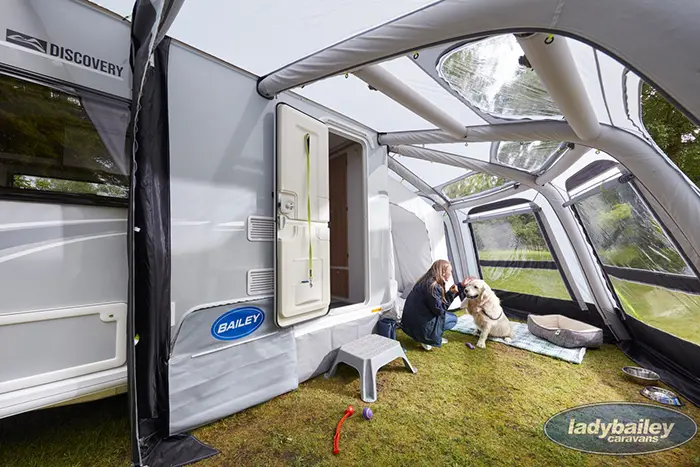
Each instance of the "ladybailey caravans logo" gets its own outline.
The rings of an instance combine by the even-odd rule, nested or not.
[[[691,440],[697,432],[697,425],[690,417],[675,410],[659,406],[635,403],[602,403],[573,408],[559,413],[550,418],[544,425],[544,432],[554,442],[568,448],[595,454],[632,455],[656,452],[675,448]]]

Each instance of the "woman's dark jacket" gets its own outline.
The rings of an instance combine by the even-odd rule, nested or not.
[[[465,296],[464,289],[461,283],[457,283],[458,293],[445,291],[445,302],[442,298],[442,288],[438,283],[431,292],[429,283],[423,281],[415,284],[408,296],[404,305],[401,323],[401,329],[415,341],[429,345],[441,346],[443,331],[444,333],[445,314],[448,308],[458,294],[462,300]]]

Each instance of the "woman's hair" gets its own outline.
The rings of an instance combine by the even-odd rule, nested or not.
[[[434,262],[426,273],[418,279],[417,284],[422,283],[427,285],[430,292],[432,294],[437,286],[441,286],[441,293],[443,302],[446,301],[445,292],[445,282],[443,278],[444,275],[450,266],[449,262],[440,258]]]

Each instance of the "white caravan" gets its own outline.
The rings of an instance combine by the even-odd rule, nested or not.
[[[193,362],[208,368],[210,383],[230,386],[220,362],[236,362],[236,380],[248,381],[237,390],[219,393],[207,409],[191,406],[193,386],[171,395],[180,416],[172,416],[174,432],[207,422],[291,390],[321,370],[335,347],[372,331],[380,312],[390,310],[391,249],[386,146],[378,145],[376,132],[324,107],[288,92],[273,103],[257,95],[255,76],[173,40],[168,59],[172,281],[170,324],[172,337],[171,378],[189,378]],[[129,157],[125,155],[125,141],[130,115],[129,23],[85,1],[5,1],[1,7],[0,84],[3,111],[0,150],[0,280],[3,298],[0,313],[0,417],[74,400],[108,395],[127,390],[127,222]],[[273,310],[275,225],[273,196],[275,172],[284,222],[279,228],[280,304]],[[311,210],[312,240],[305,236],[307,207]],[[312,287],[307,286],[311,246]],[[239,315],[243,307],[252,307],[252,317]],[[235,319],[226,319],[232,309],[240,310]],[[307,133],[310,138],[308,157],[304,147]]]

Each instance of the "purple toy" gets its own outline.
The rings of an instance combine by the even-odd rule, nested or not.
[[[369,408],[367,407],[363,409],[362,414],[363,418],[367,420],[371,420],[373,416],[372,410]]]
[[[473,350],[475,348],[474,345],[468,342],[467,341],[466,346]]]

